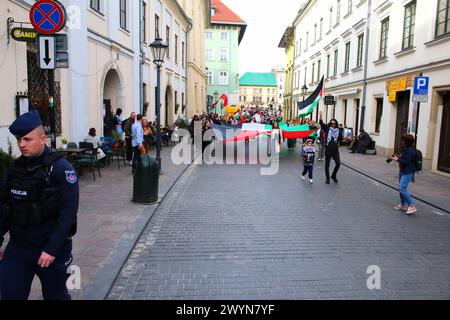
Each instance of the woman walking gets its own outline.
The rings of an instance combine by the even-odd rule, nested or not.
[[[417,211],[410,193],[408,190],[409,185],[413,180],[416,169],[417,150],[414,146],[415,140],[413,136],[409,134],[406,134],[401,137],[401,141],[402,149],[399,155],[394,155],[390,158],[399,163],[399,190],[401,203],[393,209],[405,211],[407,215],[414,215]]]
[[[279,161],[279,155],[281,151],[281,147],[284,141],[283,134],[279,127],[279,122],[275,121],[272,128],[271,135],[271,150],[272,160],[277,161]]]
[[[322,112],[320,112],[320,124],[323,138],[325,136],[325,166],[326,180],[326,184],[330,184],[330,169],[331,159],[333,158],[335,162],[335,167],[333,172],[331,178],[335,183],[338,183],[337,175],[341,164],[340,160],[339,145],[339,140],[340,134],[339,127],[338,123],[336,119],[332,119],[328,125],[324,124],[322,118]]]

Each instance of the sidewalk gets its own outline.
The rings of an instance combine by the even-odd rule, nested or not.
[[[342,147],[340,150],[342,164],[370,177],[397,190],[398,190],[398,164],[394,162],[388,164],[385,157],[356,154],[351,154],[347,148]],[[409,188],[414,198],[421,201],[429,204],[444,212],[450,214],[450,178],[427,171],[424,172],[416,176],[416,183],[412,183]]]
[[[78,231],[73,241],[73,266],[79,266],[81,273],[81,290],[69,291],[73,299],[102,299],[133,248],[139,236],[164,197],[189,165],[175,166],[171,160],[171,148],[164,147],[161,153],[163,175],[160,176],[159,187],[159,203],[151,205],[142,205],[136,204],[131,201],[133,194],[133,179],[130,166],[124,167],[122,161],[120,171],[117,165],[117,160],[112,164],[101,170],[102,179],[96,174],[97,180],[93,181],[92,174],[87,171],[80,179],[80,203],[78,215]],[[42,299],[40,283],[36,276],[30,296],[30,300]],[[155,150],[152,150],[152,156],[155,156]]]

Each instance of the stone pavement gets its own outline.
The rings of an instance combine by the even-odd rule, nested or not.
[[[97,181],[93,181],[92,175],[87,169],[80,179],[80,203],[78,215],[78,231],[73,241],[73,264],[81,268],[81,290],[74,290],[70,292],[73,299],[101,299],[106,296],[107,290],[134,245],[136,240],[158,205],[139,205],[131,202],[133,190],[133,178],[131,174],[131,167],[123,167],[123,160],[119,171],[117,161],[102,170],[102,179],[96,173]],[[159,192],[160,200],[164,197],[175,182],[189,165],[175,166],[170,159],[171,148],[164,147],[161,154],[163,174],[160,178]],[[30,299],[41,299],[41,289],[39,280],[35,278]],[[107,284],[105,289],[101,286],[105,280]],[[151,151],[154,157],[155,150]]]
[[[398,190],[398,165],[396,162],[386,163],[386,158],[378,156],[373,156],[357,154],[350,154],[346,148],[341,148],[341,160],[343,164],[376,180]],[[409,189],[415,198],[432,205],[444,212],[450,214],[450,176],[440,175],[425,170],[423,173],[416,175],[416,183],[412,183]]]
[[[299,180],[300,164],[297,154],[283,150],[280,171],[276,176],[260,176],[259,165],[233,165],[223,166],[191,165],[168,194],[144,231],[114,284],[108,298],[112,300],[123,299],[197,299],[201,300],[234,299],[244,300],[313,299],[450,299],[450,285],[448,278],[450,271],[450,216],[437,214],[436,210],[421,202],[417,203],[419,211],[416,216],[410,217],[391,208],[398,202],[398,192],[345,167],[340,171],[340,184],[324,185],[323,163],[317,163],[315,170],[315,184],[311,185]],[[368,267],[376,265],[381,271],[381,290],[368,290]]]

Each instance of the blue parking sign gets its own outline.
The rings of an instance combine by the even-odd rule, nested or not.
[[[417,77],[415,78],[414,87],[414,95],[428,95],[429,87],[429,77]]]

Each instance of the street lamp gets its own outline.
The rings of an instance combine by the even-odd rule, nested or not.
[[[215,91],[213,95],[214,95],[214,103],[216,103],[215,107],[216,113],[217,115],[217,106],[219,93],[216,91]]]
[[[153,61],[157,68],[157,75],[156,106],[157,128],[156,127],[157,133],[157,155],[156,159],[158,163],[159,167],[159,171],[161,171],[161,127],[160,122],[161,124],[160,109],[161,105],[160,100],[160,70],[164,61],[164,60],[168,46],[163,43],[161,38],[157,37],[153,43],[150,46],[154,60]]]
[[[301,89],[302,91],[303,97],[303,101],[305,101],[307,92],[308,91],[308,87],[306,86],[306,82],[302,87]],[[304,118],[305,117],[302,117],[302,122]]]

